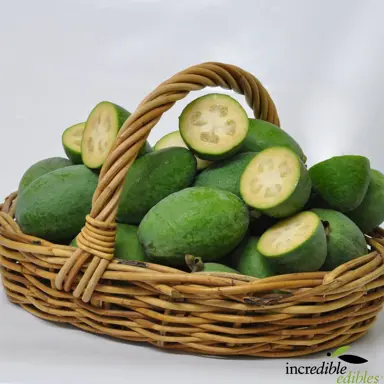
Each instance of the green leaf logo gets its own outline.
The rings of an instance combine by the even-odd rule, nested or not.
[[[337,357],[342,355],[351,348],[349,347],[351,346],[344,346],[337,349],[337,350],[332,353],[330,357]]]

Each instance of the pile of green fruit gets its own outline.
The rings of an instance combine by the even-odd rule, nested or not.
[[[331,270],[344,263],[367,253],[368,247],[363,233],[368,234],[384,221],[384,174],[370,168],[370,161],[363,156],[347,155],[330,158],[307,169],[306,157],[297,142],[282,129],[265,121],[249,118],[241,105],[229,96],[221,94],[208,94],[195,100],[186,107],[179,118],[179,130],[165,135],[153,148],[146,142],[127,174],[118,209],[115,257],[119,259],[146,261],[199,271],[239,273],[260,278],[277,274]],[[26,171],[19,186],[15,217],[23,232],[56,243],[77,246],[76,237],[84,225],[98,181],[98,172],[104,163],[120,129],[130,113],[121,107],[109,102],[101,102],[93,109],[86,122],[67,128],[61,138],[67,158],[49,158],[36,163]]]

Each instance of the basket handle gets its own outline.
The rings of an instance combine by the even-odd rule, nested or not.
[[[63,266],[56,277],[55,285],[58,290],[70,291],[81,269],[88,260],[92,258],[84,273],[81,277],[73,293],[76,298],[82,297],[83,302],[89,302],[96,286],[113,258],[115,242],[116,228],[115,218],[117,213],[119,199],[124,183],[125,177],[151,130],[159,121],[163,113],[170,109],[177,101],[183,99],[192,91],[200,90],[208,86],[213,87],[218,86],[225,89],[231,89],[240,94],[245,95],[246,101],[253,111],[255,117],[279,125],[279,120],[275,105],[265,88],[254,76],[238,67],[231,65],[213,62],[207,62],[189,68],[176,74],[168,80],[161,84],[140,103],[136,110],[125,122],[102,168],[100,173],[98,186],[93,196],[92,209],[86,219],[86,223],[78,238],[78,248]]]

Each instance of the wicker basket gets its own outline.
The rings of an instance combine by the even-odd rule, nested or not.
[[[23,234],[13,218],[17,193],[10,195],[0,207],[0,262],[3,285],[9,300],[35,315],[47,320],[72,324],[87,331],[136,342],[147,342],[159,347],[210,355],[242,355],[272,357],[283,357],[304,355],[348,344],[364,335],[373,323],[383,305],[384,291],[384,231],[380,229],[366,237],[373,250],[370,254],[351,261],[328,273],[322,272],[292,274],[259,279],[238,275],[214,273],[188,273],[164,266],[141,262],[130,262],[113,259],[113,253],[116,225],[114,221],[120,193],[125,175],[151,130],[160,119],[162,114],[191,91],[200,90],[206,86],[218,86],[244,94],[256,117],[279,124],[275,106],[268,93],[254,76],[237,67],[218,63],[204,63],[180,72],[156,88],[139,106],[126,122],[100,174],[99,184],[94,196],[92,210],[78,239],[79,249],[55,244]]]

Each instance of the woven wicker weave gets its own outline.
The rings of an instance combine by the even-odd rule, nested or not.
[[[378,229],[367,238],[372,248],[371,253],[342,265],[332,272],[303,273],[277,276],[260,280],[240,275],[216,273],[188,273],[171,268],[150,263],[125,261],[113,259],[113,252],[116,226],[114,222],[119,198],[125,175],[151,130],[167,110],[191,91],[210,86],[218,86],[244,94],[256,117],[280,125],[275,106],[269,95],[257,79],[238,67],[217,63],[204,63],[180,72],[162,84],[144,100],[125,123],[101,172],[91,211],[78,241],[79,249],[55,244],[23,234],[14,220],[16,193],[10,195],[0,207],[0,262],[3,285],[9,300],[35,315],[47,320],[72,324],[87,331],[132,341],[148,342],[160,347],[204,354],[279,357],[304,355],[350,343],[365,334],[382,308],[384,295],[384,230]]]

